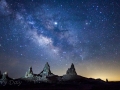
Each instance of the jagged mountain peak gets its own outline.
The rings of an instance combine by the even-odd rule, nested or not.
[[[33,75],[32,66],[30,67],[29,68],[25,75],[25,78],[33,77]]]
[[[69,67],[66,73],[68,75],[77,75],[75,68],[73,63],[72,62],[70,69]]]
[[[41,71],[40,75],[45,76],[50,76],[54,74],[51,73],[50,66],[48,63],[49,62],[47,62],[44,67],[42,73]]]

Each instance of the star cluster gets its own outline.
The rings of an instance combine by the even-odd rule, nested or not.
[[[104,79],[107,78],[111,80],[120,80],[119,75],[120,77],[120,55],[119,57],[120,51],[120,14],[119,10],[120,6],[120,1],[118,0],[60,0],[0,0],[0,67],[1,71],[8,71],[12,77],[19,77],[23,75],[29,66],[33,66],[33,71],[38,74],[42,69],[45,63],[49,61],[53,73],[61,75],[65,74],[66,71],[72,62],[75,64],[78,74],[83,76],[96,78],[100,78]]]

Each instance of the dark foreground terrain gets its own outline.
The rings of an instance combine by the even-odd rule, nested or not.
[[[67,82],[63,82],[65,83],[44,83],[34,84],[30,83],[32,84],[28,84],[24,85],[26,84],[18,86],[16,85],[10,85],[2,86],[1,85],[0,90],[120,90],[120,82],[115,82],[101,83],[102,84],[98,83],[75,83],[71,82],[73,83]]]

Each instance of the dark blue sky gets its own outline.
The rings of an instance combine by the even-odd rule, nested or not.
[[[0,0],[0,70],[3,72],[8,71],[9,75],[16,78],[23,76],[30,65],[31,67],[32,65],[34,73],[40,73],[45,63],[49,62],[53,73],[60,75],[64,75],[68,67],[70,67],[71,63],[74,63],[78,74],[83,76],[96,78],[100,78],[104,79],[107,78],[111,80],[120,80],[120,39],[120,9],[119,11],[120,5],[120,0]]]

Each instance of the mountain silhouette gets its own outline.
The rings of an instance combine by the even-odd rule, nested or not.
[[[42,90],[42,89],[47,90],[53,90],[53,88],[57,88],[54,90],[59,90],[61,88],[62,88],[61,90],[65,90],[65,88],[69,90],[120,90],[119,86],[120,84],[120,82],[110,82],[109,83],[108,78],[106,82],[100,79],[88,78],[78,75],[77,74],[75,67],[73,63],[71,64],[70,68],[68,68],[65,75],[60,76],[56,75],[51,72],[49,63],[47,62],[44,67],[42,71],[38,74],[34,74],[32,68],[33,67],[29,67],[28,71],[25,74],[25,75],[20,78],[16,79],[13,79],[9,77],[7,72],[6,72],[2,74],[1,73],[0,71],[0,88],[3,88],[1,89],[0,90],[7,88],[5,89],[8,90],[9,88],[13,88],[10,90],[16,90],[16,87],[20,86],[19,87],[23,89],[19,89],[21,90],[24,89],[26,86],[26,89],[24,90],[28,89],[27,90],[33,89],[32,90],[35,88],[40,88]],[[48,88],[49,87],[51,88]],[[69,89],[70,88],[72,89]]]

